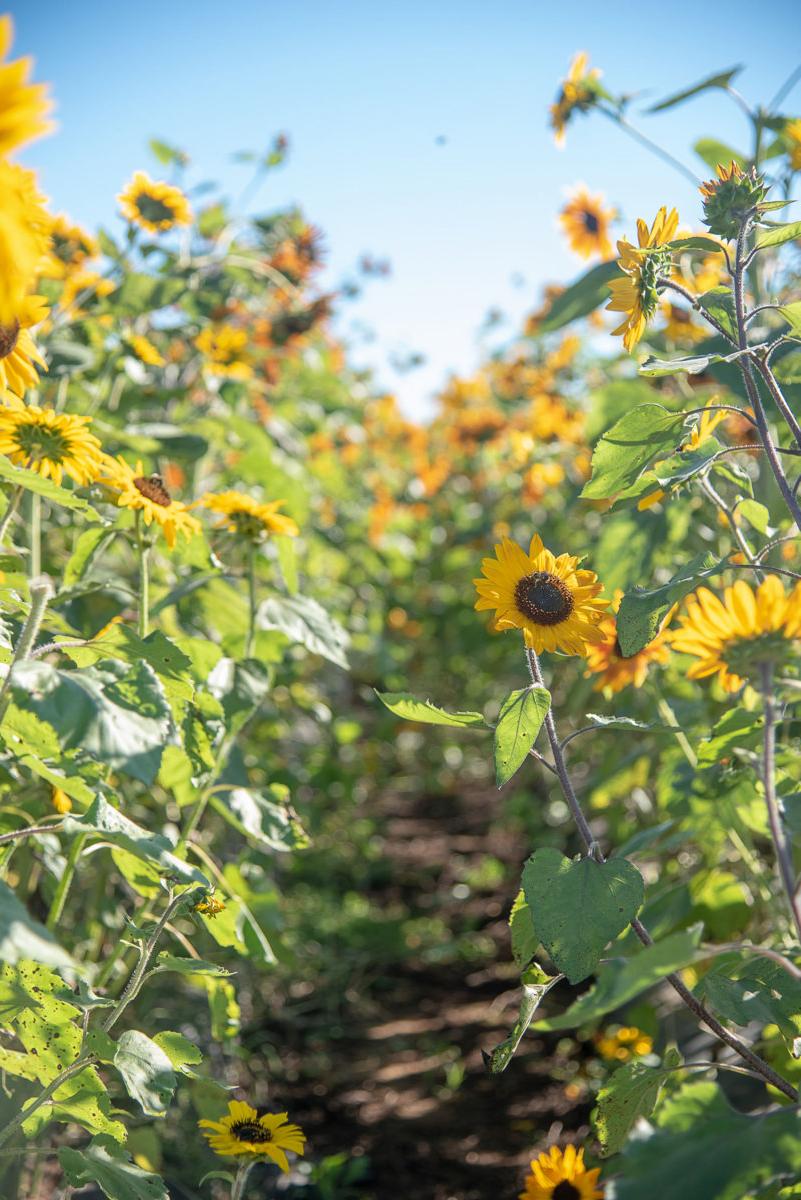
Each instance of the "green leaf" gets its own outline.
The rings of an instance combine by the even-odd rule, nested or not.
[[[535,932],[529,906],[522,889],[518,893],[510,912],[509,923],[513,957],[518,967],[522,970],[531,962],[535,955],[539,944],[539,940]]]
[[[121,285],[115,295],[115,303],[120,310],[130,315],[149,313],[172,304],[185,294],[188,284],[182,279],[177,277],[165,278],[133,272],[128,272],[124,277]]]
[[[557,848],[546,847],[538,849],[523,868],[523,886],[537,936],[560,971],[575,985],[594,971],[607,945],[621,933],[636,915],[644,899],[644,884],[639,871],[624,859],[614,859],[601,863],[589,857],[573,860],[565,858]]]
[[[698,950],[703,926],[699,924],[693,928],[675,933],[636,953],[623,962],[618,961],[604,964],[597,973],[596,983],[586,992],[563,1014],[538,1022],[536,1028],[543,1030],[555,1030],[572,1029],[595,1020],[623,1006],[640,993],[658,983],[667,975],[691,964],[704,954]]]
[[[743,68],[740,64],[731,69],[708,76],[699,82],[679,91],[660,101],[645,111],[649,113],[661,112],[671,108],[709,89],[725,89]]]
[[[153,970],[162,971],[170,971],[186,975],[209,975],[225,977],[231,974],[223,966],[200,959],[172,955],[167,952],[162,951],[157,956]]]
[[[668,245],[670,249],[675,251],[690,250],[700,250],[706,253],[722,253],[722,247],[720,243],[711,237],[703,235],[693,235],[672,240]]]
[[[45,478],[33,471],[13,466],[4,455],[0,455],[0,478],[14,487],[21,487],[65,508],[82,513],[88,520],[95,521],[100,520],[99,515],[89,503],[71,491],[56,484],[50,479]]]
[[[663,1067],[651,1067],[636,1061],[617,1068],[598,1093],[597,1106],[593,1114],[593,1122],[600,1142],[603,1155],[615,1154],[622,1149],[632,1129],[639,1119],[650,1117],[655,1107],[661,1087],[670,1072]]]
[[[801,1059],[801,982],[793,977],[783,966],[763,956],[755,956],[744,959],[738,956],[734,961],[721,962],[703,976],[695,990],[700,999],[705,999],[720,1016],[741,1026],[753,1023],[763,1025],[776,1024],[781,1032],[793,1057]]]
[[[790,328],[790,334],[795,337],[801,338],[801,301],[797,301],[790,304],[781,306],[779,309],[780,314],[788,324]]]
[[[183,883],[197,883],[210,887],[209,882],[201,872],[180,859],[173,853],[171,843],[163,836],[146,830],[122,814],[99,795],[88,810],[80,817],[66,816],[63,826],[64,831],[73,834],[97,833],[105,841],[121,847],[144,861],[158,866],[163,878],[175,879]]]
[[[661,487],[667,489],[677,487],[693,478],[714,462],[723,447],[714,437],[709,437],[697,446],[687,448],[674,455],[655,464],[654,473]]]
[[[286,803],[278,803],[255,791],[243,788],[235,788],[228,791],[215,793],[212,797],[213,806],[231,825],[266,849],[282,851],[289,851],[307,843],[306,839],[299,835],[299,827]]]
[[[770,513],[765,505],[752,498],[747,498],[738,502],[737,507],[738,514],[746,518],[751,526],[764,535],[768,535],[770,531]]]
[[[656,588],[648,589],[636,587],[624,595],[616,619],[618,637],[622,653],[626,657],[631,657],[644,648],[658,633],[664,618],[672,606],[680,601],[694,589],[700,581],[712,575],[719,574],[726,568],[728,560],[718,560],[709,551],[694,557],[667,583]]]
[[[732,290],[724,285],[720,285],[704,293],[698,297],[698,302],[701,306],[731,337],[736,339],[737,329]]]
[[[166,1114],[177,1084],[171,1060],[162,1048],[142,1032],[135,1030],[125,1030],[119,1037],[113,1063],[121,1075],[129,1095],[137,1101],[145,1114],[160,1117]]]
[[[543,998],[552,987],[562,979],[562,975],[550,977],[536,965],[525,972],[519,1014],[518,1018],[508,1037],[490,1052],[486,1060],[490,1073],[494,1075],[503,1072],[509,1064],[529,1026]]]
[[[659,404],[643,404],[633,409],[613,425],[596,444],[592,458],[592,476],[581,493],[584,499],[604,499],[611,498],[636,482],[643,470],[658,457],[675,449],[684,423],[683,414],[670,412]]]
[[[549,691],[543,687],[531,687],[513,691],[505,698],[501,706],[494,735],[494,756],[497,787],[501,787],[512,778],[527,757],[549,711],[551,698]]]
[[[36,1138],[51,1121],[67,1124],[79,1124],[90,1133],[107,1135],[116,1142],[123,1143],[127,1134],[124,1123],[113,1119],[111,1102],[103,1082],[94,1067],[87,1067],[61,1085],[51,1099],[23,1122],[23,1130],[30,1139]]]
[[[238,732],[259,708],[271,685],[272,673],[268,667],[253,658],[238,662],[228,658],[221,658],[208,675],[208,688],[212,695],[221,702],[226,724],[230,733]]]
[[[757,229],[755,248],[760,249],[780,246],[789,241],[793,241],[801,238],[801,221]]]
[[[171,712],[162,686],[151,667],[144,660],[130,666],[111,659],[81,671],[64,671],[42,661],[20,662],[15,668],[12,686],[16,703],[50,723],[58,733],[64,750],[81,749],[92,757],[147,784],[155,781],[164,745],[171,738],[173,726]]]
[[[733,749],[752,746],[762,736],[763,718],[760,714],[750,712],[739,706],[727,711],[715,725],[708,738],[701,741],[698,747],[698,766],[702,769],[715,765],[721,758],[730,756]]]
[[[77,1059],[81,1046],[81,1031],[76,1021],[81,1011],[64,997],[67,990],[63,980],[41,963],[28,960],[19,960],[15,966],[6,961],[0,968],[0,1027],[12,1030],[26,1051],[38,1060],[38,1078],[44,1085],[56,1078],[61,1071]],[[0,884],[2,909],[5,913],[5,885]]]
[[[728,145],[713,138],[700,138],[694,144],[693,149],[710,169],[715,171],[718,165],[728,166],[733,160],[742,170],[746,170],[747,158]]]
[[[795,1106],[750,1116],[732,1110],[716,1083],[699,1081],[686,1084],[677,1093],[664,1100],[657,1113],[656,1128],[650,1135],[630,1142],[623,1157],[614,1164],[619,1175],[616,1187],[616,1200],[640,1200],[644,1197],[657,1197],[661,1200],[744,1200],[755,1189],[777,1181],[796,1182],[801,1170],[801,1119]]]
[[[419,700],[409,693],[383,693],[376,691],[379,700],[394,714],[404,719],[422,723],[455,727],[481,726],[485,728],[489,727],[482,714],[475,712],[463,712],[451,713],[438,707],[428,700]]]
[[[348,665],[345,652],[349,644],[349,635],[322,607],[315,599],[301,595],[288,597],[270,597],[259,606],[257,624],[260,629],[278,630],[293,642],[304,645],[310,652],[317,654],[346,669]]]
[[[150,139],[148,145],[151,151],[161,164],[166,165],[186,166],[189,161],[188,155],[183,151],[178,148],[172,146],[159,139]]]
[[[675,726],[644,722],[625,716],[606,716],[587,712],[586,716],[589,724],[600,729],[612,729],[619,728],[629,730],[635,729],[652,732],[676,733]]]
[[[63,588],[70,588],[83,578],[96,556],[112,541],[116,534],[115,530],[100,527],[86,530],[80,534],[76,541],[72,554],[68,560],[64,570],[63,581]]]
[[[785,354],[773,363],[773,372],[777,380],[784,384],[801,383],[801,350],[796,350]]]
[[[196,1073],[190,1068],[203,1062],[203,1055],[196,1045],[178,1031],[163,1031],[155,1036],[153,1041],[167,1056],[175,1070],[192,1078],[197,1078]]]
[[[609,299],[608,283],[620,273],[616,259],[596,265],[576,280],[553,300],[545,317],[539,322],[538,332],[552,332],[588,314]]]
[[[295,539],[287,536],[278,536],[273,539],[278,553],[278,559],[282,576],[288,592],[293,596],[297,594],[299,585],[298,577]]]
[[[228,980],[208,976],[202,979],[207,992],[211,1024],[211,1037],[218,1042],[237,1036],[240,1026],[240,1008],[237,1001],[235,988]]]
[[[51,932],[29,915],[26,908],[7,884],[0,880],[0,960],[10,964],[30,959],[55,967],[69,967],[73,965],[71,957],[56,941]]]
[[[127,1153],[108,1138],[98,1136],[86,1148],[78,1151],[65,1146],[58,1150],[59,1161],[70,1184],[74,1187],[81,1187],[96,1183],[108,1200],[168,1200],[167,1190],[160,1177],[144,1170],[136,1165]]]
[[[714,353],[685,357],[669,360],[662,360],[655,358],[648,358],[639,368],[639,374],[648,377],[659,377],[679,373],[684,373],[693,375],[705,373],[711,365],[724,362],[728,363],[737,360],[747,351],[738,350],[730,354],[724,355]]]

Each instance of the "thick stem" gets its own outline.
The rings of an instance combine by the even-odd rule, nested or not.
[[[797,935],[801,941],[801,900],[795,887],[795,874],[790,846],[784,833],[775,782],[775,743],[776,715],[772,663],[761,663],[761,682],[764,710],[763,763],[763,784],[769,824],[781,880],[790,906]]]
[[[797,446],[801,449],[801,426],[781,390],[768,362],[761,358],[756,358],[757,369],[761,375],[776,405],[792,433]]]
[[[239,1165],[232,1187],[231,1196],[231,1200],[244,1200],[247,1179],[252,1165],[244,1162]]]
[[[33,491],[31,495],[30,512],[30,545],[29,568],[29,578],[36,579],[41,573],[41,496]]]
[[[11,699],[11,687],[14,668],[18,662],[26,658],[31,650],[38,634],[46,610],[47,604],[53,593],[53,589],[49,579],[43,577],[30,583],[31,602],[29,613],[21,632],[0,691],[0,723],[4,717]]]
[[[55,929],[62,915],[67,896],[74,877],[80,855],[88,835],[84,834],[75,837],[70,848],[65,867],[55,893],[46,921],[46,927],[51,931]]]
[[[145,538],[142,527],[141,515],[137,510],[136,517],[136,539],[139,571],[138,614],[138,631],[140,638],[145,639],[148,633],[149,619],[149,559],[150,547]]]
[[[666,978],[688,1008],[709,1028],[712,1033],[738,1053],[765,1080],[793,1101],[797,1101],[798,1097],[796,1090],[736,1036],[723,1026],[690,991],[676,973],[669,973]],[[585,849],[600,861],[604,861],[574,790],[568,774],[552,715],[549,711],[545,724],[557,772],[565,799],[573,815]],[[534,651],[526,648],[527,664],[533,681],[540,686],[545,686],[538,658]],[[646,947],[654,944],[648,931],[639,919],[635,918],[631,922],[631,927],[639,940]]]

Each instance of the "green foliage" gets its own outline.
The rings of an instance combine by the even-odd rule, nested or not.
[[[500,788],[512,778],[529,755],[549,710],[551,697],[547,689],[535,686],[511,692],[502,702],[494,735],[494,748],[496,783]]]
[[[599,1091],[597,1106],[593,1115],[593,1121],[604,1155],[616,1154],[623,1148],[633,1127],[640,1119],[650,1117],[656,1105],[661,1088],[667,1077],[681,1062],[681,1057],[675,1050],[666,1054],[662,1066],[654,1067],[635,1061],[618,1068]]]
[[[611,499],[620,492],[636,483],[644,469],[659,456],[669,453],[676,447],[683,424],[683,414],[670,412],[657,403],[637,406],[613,425],[598,442],[593,453],[591,478],[582,491],[582,496],[588,499]]]
[[[428,701],[421,701],[408,693],[377,693],[378,697],[389,710],[404,719],[429,724],[443,725],[455,727],[486,726],[486,722],[480,713],[466,712],[449,713]]]
[[[59,1159],[69,1183],[75,1188],[94,1183],[98,1185],[109,1200],[167,1200],[168,1194],[164,1183],[158,1176],[146,1171],[135,1165],[128,1154],[107,1137],[98,1136],[82,1151],[63,1146],[58,1153]]]

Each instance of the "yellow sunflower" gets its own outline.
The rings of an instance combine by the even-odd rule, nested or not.
[[[204,1119],[197,1122],[213,1150],[219,1155],[225,1157],[236,1157],[250,1160],[270,1158],[284,1172],[290,1171],[286,1151],[304,1155],[306,1137],[299,1126],[287,1122],[287,1113],[261,1113],[246,1102],[233,1100],[228,1103],[228,1114],[219,1121]]]
[[[495,558],[485,558],[482,563],[483,578],[473,580],[478,594],[475,610],[495,610],[495,627],[499,630],[518,628],[523,630],[526,645],[539,653],[545,650],[585,656],[588,645],[602,641],[604,636],[599,626],[609,601],[596,599],[602,588],[594,572],[577,568],[578,558],[564,554],[557,557],[544,547],[541,538],[535,534],[531,541],[528,554],[518,545],[507,538],[495,546]]]
[[[669,648],[665,633],[661,632],[639,652],[629,657],[623,656],[618,639],[616,617],[607,613],[599,627],[604,635],[604,641],[588,648],[586,677],[598,675],[593,690],[602,691],[607,697],[616,694],[627,686],[642,687],[652,664],[664,664],[669,659]]]
[[[674,650],[698,658],[688,671],[688,678],[697,679],[717,675],[723,691],[733,693],[741,688],[758,663],[768,661],[780,663],[786,659],[786,641],[801,637],[801,583],[788,594],[777,576],[769,576],[754,590],[741,579],[725,589],[722,599],[705,587],[700,588],[688,599],[678,627],[668,636]]]
[[[137,171],[121,193],[117,196],[123,216],[128,220],[151,233],[165,232],[178,225],[190,225],[192,220],[192,213],[185,195],[180,189],[167,183],[152,180],[146,172]]]
[[[791,168],[795,171],[801,171],[801,119],[794,119],[786,124],[783,132],[789,143],[788,154]]]
[[[58,304],[62,311],[73,319],[77,319],[84,310],[84,305],[93,299],[106,297],[114,291],[116,286],[113,280],[102,276],[99,272],[83,267],[79,267],[70,271],[66,274]]]
[[[195,340],[195,345],[207,360],[210,373],[244,381],[252,376],[253,370],[247,359],[248,336],[246,331],[229,324],[219,323],[205,327]]]
[[[265,535],[274,534],[295,537],[299,532],[297,524],[292,518],[277,511],[287,503],[283,499],[260,503],[248,495],[235,491],[228,491],[220,494],[206,493],[198,503],[211,511],[221,515],[222,520],[217,523],[219,527],[254,540],[261,540]]]
[[[49,249],[52,219],[45,209],[45,198],[39,192],[35,173],[0,158],[0,324],[6,325],[13,324],[23,300],[32,287],[37,273],[44,262]]]
[[[605,259],[611,255],[612,249],[608,234],[610,224],[617,215],[615,208],[604,208],[603,195],[591,195],[585,187],[581,186],[576,189],[567,205],[561,210],[559,221],[566,234],[570,248],[580,257],[587,259],[597,255]]]
[[[587,1170],[584,1161],[584,1151],[568,1144],[564,1150],[555,1146],[531,1162],[531,1172],[525,1180],[525,1190],[519,1194],[519,1200],[603,1200],[603,1190],[597,1186],[601,1168]]]
[[[73,223],[63,214],[58,214],[52,221],[51,234],[52,240],[51,253],[43,273],[50,278],[63,278],[69,270],[82,266],[87,260],[97,257],[99,253],[99,246],[93,237],[79,226]]]
[[[46,118],[51,109],[52,105],[46,94],[46,85],[28,83],[32,62],[31,58],[23,58],[12,62],[0,62],[0,155],[6,155],[18,147],[50,131],[54,127]],[[10,50],[13,38],[13,24],[10,15],[5,15],[0,18],[0,59],[5,59]]]
[[[120,456],[116,459],[106,458],[105,470],[101,481],[112,490],[118,492],[117,505],[142,514],[143,521],[148,527],[154,521],[162,528],[168,547],[173,548],[179,533],[189,540],[202,530],[200,523],[189,511],[185,504],[172,498],[159,474],[145,475],[141,461],[133,468]]]
[[[601,73],[596,67],[588,71],[588,54],[582,51],[575,55],[569,69],[567,78],[562,82],[557,100],[550,106],[550,119],[557,146],[564,145],[566,127],[575,111],[587,112],[603,93],[599,84]]]
[[[138,335],[134,334],[128,338],[128,342],[132,350],[141,361],[150,366],[164,366],[166,361],[158,349],[148,338],[143,335]]]
[[[643,336],[648,322],[656,310],[659,298],[657,286],[669,268],[670,253],[658,249],[670,242],[676,233],[679,218],[675,208],[668,212],[664,205],[659,211],[650,229],[641,218],[637,223],[639,247],[635,247],[625,238],[617,243],[619,254],[618,265],[623,277],[611,280],[609,287],[612,297],[606,311],[625,313],[625,319],[612,333],[622,334],[625,348],[630,352]]]
[[[49,310],[43,298],[39,296],[28,296],[22,302],[16,318],[12,324],[0,325],[0,392],[7,388],[21,398],[27,388],[35,387],[39,380],[37,365],[45,372],[47,367],[34,342],[29,330],[43,321],[48,316]]]
[[[98,479],[104,459],[99,440],[87,430],[92,418],[56,412],[52,409],[25,404],[7,392],[0,410],[0,453],[7,455],[14,464],[25,467],[60,485],[65,473],[80,486],[88,485]]]

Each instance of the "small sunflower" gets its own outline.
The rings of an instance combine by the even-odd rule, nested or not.
[[[665,633],[661,632],[639,652],[629,657],[623,656],[618,639],[616,617],[608,613],[598,626],[604,635],[604,641],[588,648],[586,677],[598,675],[593,688],[609,696],[619,692],[628,686],[642,687],[652,664],[666,664],[670,653]]]
[[[146,172],[137,171],[121,193],[117,196],[123,216],[129,221],[154,234],[167,231],[178,225],[190,225],[192,220],[192,213],[185,195],[180,189],[167,183],[152,180]]]
[[[24,299],[31,289],[38,271],[44,264],[50,245],[50,233],[52,219],[45,209],[46,200],[39,191],[35,173],[0,158],[0,325],[12,325]]]
[[[54,127],[46,118],[52,106],[46,94],[46,85],[28,83],[32,62],[30,58],[24,58],[9,62],[0,62],[0,155],[6,155],[18,147],[50,131]],[[13,37],[13,22],[8,14],[0,17],[0,60],[5,59],[10,50]]]
[[[566,79],[562,82],[557,100],[550,106],[550,120],[557,146],[564,145],[566,127],[575,112],[587,112],[604,94],[599,82],[601,73],[596,67],[588,71],[588,54],[582,51],[575,55],[569,69]]]
[[[138,335],[134,334],[128,338],[128,342],[132,350],[141,361],[150,366],[164,366],[166,361],[158,349],[148,338],[143,335]]]
[[[261,503],[247,495],[233,490],[222,493],[206,493],[198,503],[202,506],[222,516],[217,526],[255,541],[263,539],[266,535],[273,534],[293,537],[298,535],[299,530],[295,520],[277,511],[287,503],[283,499]]]
[[[60,788],[53,786],[51,794],[51,803],[56,812],[63,815],[69,813],[72,809],[72,802],[69,796]]]
[[[603,1200],[603,1190],[597,1186],[601,1168],[589,1170],[585,1166],[583,1148],[576,1150],[575,1145],[567,1145],[564,1150],[555,1146],[531,1162],[531,1172],[525,1180],[525,1189],[519,1196],[519,1200]]]
[[[699,659],[688,670],[688,678],[697,679],[717,675],[723,690],[730,693],[738,691],[759,662],[772,661],[780,663],[786,659],[786,641],[801,638],[801,583],[788,594],[777,576],[767,576],[754,592],[746,581],[739,580],[725,590],[722,599],[707,588],[701,587],[686,601],[686,612],[681,616],[679,625],[669,636],[673,649]]]
[[[209,894],[197,902],[193,907],[193,911],[197,912],[205,916],[209,919],[214,919],[219,913],[224,911],[226,907],[225,903],[217,899],[213,896]]]
[[[615,208],[604,208],[603,195],[591,195],[584,186],[576,189],[567,205],[562,209],[559,219],[571,249],[582,258],[588,259],[596,255],[605,259],[611,255],[612,249],[608,234],[610,224],[617,215]]]
[[[234,1157],[251,1160],[270,1158],[285,1173],[290,1170],[286,1150],[303,1156],[306,1138],[300,1127],[287,1122],[287,1113],[261,1113],[246,1102],[233,1100],[228,1103],[228,1114],[219,1121],[204,1119],[197,1122],[213,1150],[222,1157]]]
[[[625,313],[625,318],[612,334],[622,334],[625,348],[631,352],[643,335],[648,322],[656,310],[659,300],[658,285],[667,273],[670,263],[670,252],[658,249],[670,242],[676,233],[679,218],[675,208],[668,212],[664,205],[659,211],[650,229],[642,219],[637,221],[639,247],[635,247],[625,238],[617,243],[619,253],[618,266],[624,277],[610,281],[609,289],[613,296],[606,311]]]
[[[220,323],[204,328],[195,340],[195,345],[206,358],[209,371],[213,374],[241,380],[246,380],[252,376],[253,370],[247,359],[248,334],[245,330],[226,323]]]
[[[120,456],[116,459],[107,458],[105,471],[101,481],[112,490],[118,492],[117,505],[142,514],[144,522],[148,527],[154,521],[162,528],[168,546],[172,549],[180,532],[188,541],[202,529],[200,523],[189,511],[185,504],[172,498],[159,474],[146,475],[140,460],[134,469]]]
[[[47,318],[49,310],[43,298],[39,296],[28,296],[22,302],[16,318],[12,324],[0,325],[0,392],[6,388],[21,398],[27,389],[37,386],[39,379],[37,365],[46,372],[47,367],[34,342],[29,330]]]
[[[102,468],[104,458],[99,440],[87,430],[92,418],[56,412],[51,408],[44,409],[34,405],[26,406],[15,397],[7,393],[4,406],[0,407],[0,453],[7,455],[15,465],[23,466],[60,485],[65,473],[80,486],[85,486],[97,480]]]
[[[93,237],[83,229],[69,220],[64,214],[59,214],[53,219],[51,231],[52,242],[51,253],[44,273],[50,278],[63,278],[69,271],[81,266],[88,260],[97,257],[99,253],[99,246]]]
[[[483,578],[473,580],[478,594],[475,610],[496,610],[495,625],[498,630],[518,628],[523,630],[526,645],[539,653],[545,650],[585,656],[590,644],[602,642],[604,635],[599,626],[609,601],[596,599],[602,588],[594,572],[577,568],[578,558],[564,554],[557,557],[544,547],[541,538],[535,534],[531,541],[528,554],[518,545],[507,538],[495,546],[495,558],[485,558],[482,563]]]

